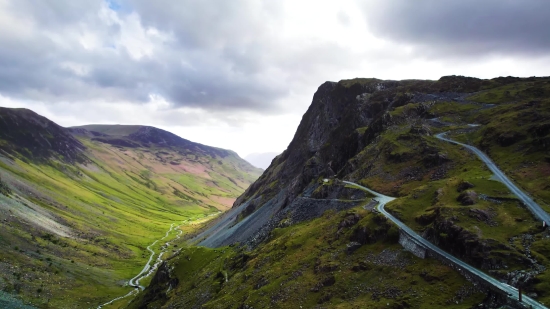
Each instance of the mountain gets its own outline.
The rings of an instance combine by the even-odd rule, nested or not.
[[[395,198],[385,209],[411,229],[443,250],[511,286],[519,287],[534,300],[550,304],[550,259],[550,239],[544,226],[474,153],[440,138],[443,132],[447,138],[480,148],[507,175],[532,197],[546,213],[550,212],[550,121],[550,78],[501,77],[488,80],[459,76],[445,76],[436,81],[422,80],[397,81],[361,78],[324,83],[319,87],[289,146],[236,201],[231,209],[188,239],[190,244],[164,264],[156,274],[151,285],[131,303],[130,308],[186,307],[221,308],[312,307],[427,308],[490,308],[508,303],[509,298],[484,285],[474,285],[453,268],[432,258],[423,259],[402,250],[402,232],[384,215],[372,208],[379,203],[371,194],[341,181],[350,181]]]
[[[268,168],[272,161],[279,153],[273,152],[267,152],[265,153],[252,153],[246,156],[244,159],[249,162],[253,165],[260,168],[264,169],[264,170]]]
[[[239,157],[235,152],[191,142],[164,130],[146,126],[86,126],[75,128],[64,128],[30,110],[0,108],[0,245],[2,249],[0,253],[0,303],[4,307],[24,308],[22,304],[16,304],[14,296],[37,308],[85,308],[94,307],[134,290],[127,285],[128,280],[140,272],[149,259],[151,250],[155,252],[154,260],[158,258],[158,252],[169,252],[165,242],[178,237],[178,233],[231,207],[234,201],[262,172]],[[145,277],[139,284],[147,284],[151,277]]]
[[[226,157],[230,155],[236,156],[236,153],[228,150],[207,146],[184,139],[174,134],[164,130],[148,126],[127,125],[86,125],[69,128],[73,132],[78,132],[82,130],[88,131],[93,135],[92,140],[98,141],[112,145],[132,148],[139,147],[149,147],[154,146],[159,147],[178,148],[190,152],[202,153],[211,156],[215,156]],[[250,166],[242,166],[250,170]]]
[[[82,154],[84,148],[83,144],[71,135],[66,129],[31,111],[26,109],[16,109],[0,108],[0,131],[1,139],[0,148],[7,156],[22,154],[24,158],[31,159],[37,161],[44,161],[50,158],[54,158],[66,162],[84,161]]]

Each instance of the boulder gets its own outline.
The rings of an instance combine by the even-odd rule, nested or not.
[[[457,197],[457,201],[459,201],[462,205],[466,206],[475,204],[477,202],[478,196],[476,192],[472,190],[467,190],[463,192]]]
[[[466,181],[462,181],[457,187],[457,191],[460,192],[464,191],[465,190],[473,188],[475,186],[471,183]]]
[[[351,242],[347,244],[347,253],[350,254],[357,250],[358,249],[362,246],[360,243],[356,242]]]

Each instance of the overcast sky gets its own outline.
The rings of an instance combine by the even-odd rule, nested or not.
[[[160,127],[196,142],[235,150],[243,157],[251,153],[281,152],[289,143],[318,86],[324,82],[357,77],[375,77],[385,79],[437,79],[444,75],[465,75],[483,78],[502,76],[550,76],[550,0],[448,0],[374,0],[370,1],[230,0],[108,0],[0,0],[0,106],[29,108],[64,126],[88,124],[140,124]]]

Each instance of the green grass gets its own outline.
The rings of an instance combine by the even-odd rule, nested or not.
[[[179,256],[169,262],[174,274],[179,280],[177,288],[168,292],[169,302],[164,304],[166,300],[158,299],[147,308],[169,304],[178,307],[192,307],[204,302],[202,308],[238,308],[244,304],[256,308],[295,308],[299,306],[310,308],[318,306],[337,308],[352,308],[356,307],[383,308],[405,305],[415,308],[468,308],[483,299],[485,295],[475,292],[457,304],[454,300],[456,292],[461,289],[471,289],[471,285],[455,271],[432,260],[420,260],[398,246],[395,232],[389,232],[391,225],[381,222],[379,217],[360,208],[340,213],[328,212],[321,218],[282,229],[275,229],[269,241],[250,253],[231,247],[212,249],[197,247],[186,247]],[[346,254],[346,246],[355,229],[366,228],[376,241],[363,246],[351,254]],[[371,258],[380,254],[383,250],[393,252],[405,266],[378,264]],[[355,226],[338,231],[338,225],[349,213],[355,213],[362,218]],[[149,296],[145,294],[136,299],[130,308],[136,308],[141,301]],[[322,286],[321,282],[330,282],[330,278],[334,278],[334,283]],[[433,278],[423,278],[425,272],[429,272]],[[394,293],[382,294],[390,288]],[[434,289],[438,289],[437,295],[432,294]],[[445,285],[440,285],[445,277]]]
[[[546,81],[535,81],[531,82],[518,82],[498,87],[472,95],[467,99],[477,102],[493,104],[498,104],[512,102],[516,100],[547,97],[550,93],[550,84]]]
[[[350,176],[369,188],[399,198],[385,208],[420,233],[438,231],[433,222],[452,221],[455,227],[462,229],[476,241],[487,244],[488,251],[485,257],[474,254],[457,253],[462,258],[478,267],[481,260],[495,259],[509,268],[493,271],[497,277],[505,278],[507,272],[517,269],[529,269],[522,246],[510,247],[510,239],[526,234],[533,235],[537,240],[532,244],[543,252],[544,236],[537,221],[514,197],[504,185],[491,179],[492,173],[477,157],[462,147],[437,140],[431,134],[450,131],[450,138],[474,145],[486,152],[513,181],[533,197],[546,211],[550,211],[550,169],[547,145],[542,142],[549,136],[537,135],[533,132],[543,132],[550,118],[550,100],[537,95],[539,87],[546,94],[548,82],[502,86],[468,97],[474,103],[438,102],[429,107],[429,117],[435,117],[453,125],[440,127],[434,126],[414,113],[420,103],[409,103],[391,110],[392,122],[373,143],[368,145],[350,161],[357,167]],[[474,206],[463,206],[456,200],[459,194],[457,187],[462,180],[474,183],[474,192],[502,200],[499,203],[479,199]],[[550,296],[544,289],[548,275],[546,270],[536,277],[541,281],[526,288],[538,294],[540,301],[549,302]],[[426,162],[426,156],[431,153],[443,154],[447,161],[437,164]],[[533,250],[537,262],[547,268],[550,264],[544,254]],[[501,145],[501,139],[512,134],[520,136],[513,145]],[[411,131],[412,126],[429,126],[431,132],[421,134]],[[481,211],[489,214],[489,220],[479,220],[472,211]],[[504,95],[510,88],[518,88],[511,101]],[[445,231],[439,231],[440,244],[445,246]],[[478,103],[498,103],[493,107],[483,107]],[[457,246],[461,239],[447,239]],[[478,127],[469,127],[470,123],[482,124]],[[437,189],[441,192],[437,198]]]
[[[405,81],[398,88],[388,89],[364,96],[360,107],[378,109],[386,102],[393,102],[395,107],[384,116],[384,121],[372,123],[383,128],[378,133],[366,127],[340,127],[335,130],[337,138],[357,135],[366,145],[338,171],[340,177],[353,180],[377,191],[398,198],[385,208],[411,227],[460,258],[502,280],[513,270],[529,270],[531,266],[526,259],[526,250],[530,245],[531,255],[539,265],[550,268],[547,235],[529,212],[518,203],[503,184],[491,179],[492,173],[476,156],[461,147],[434,138],[434,134],[450,131],[451,138],[472,144],[486,152],[512,179],[546,209],[550,211],[550,158],[548,154],[550,140],[545,130],[550,123],[549,78],[520,79],[504,78],[483,81],[454,76],[443,78],[439,81]],[[328,212],[321,218],[289,227],[275,229],[266,242],[250,252],[243,252],[237,247],[213,249],[188,247],[169,263],[180,283],[177,288],[168,292],[167,299],[156,298],[149,308],[162,305],[187,308],[204,304],[203,308],[265,308],[327,307],[334,308],[407,308],[432,308],[445,307],[469,308],[483,300],[483,295],[474,293],[458,304],[452,299],[455,292],[468,284],[458,274],[430,259],[420,260],[402,251],[396,243],[397,229],[378,216],[358,208],[351,210],[362,218],[355,226],[338,230],[339,223],[350,213]],[[341,80],[338,96],[342,104],[355,99],[355,93],[371,92],[381,81],[374,79]],[[448,92],[473,92],[464,102],[435,102],[413,103],[407,101],[416,93]],[[263,186],[255,191],[270,197],[284,187],[284,180],[278,177],[285,164],[283,160],[262,176]],[[398,268],[374,263],[368,257],[377,255],[386,250],[395,250],[412,262]],[[527,292],[536,292],[540,302],[550,303],[548,271],[543,271],[526,288]],[[477,194],[487,196],[487,200],[479,198],[474,205],[464,206],[457,200],[459,183],[464,181],[472,183]],[[360,226],[373,238],[352,254],[346,254],[346,247]],[[328,140],[318,154],[305,161],[304,171],[311,162],[319,163],[325,155],[338,156],[329,152],[335,140]],[[390,299],[376,296],[379,287],[401,291],[400,296]],[[329,191],[336,184],[332,181],[319,187],[314,193],[319,196]],[[302,175],[310,184],[323,180],[317,174],[312,180]],[[335,284],[319,287],[319,283],[333,278]],[[522,137],[510,145],[502,145],[516,135]],[[148,297],[143,295],[131,307],[136,307]],[[430,118],[437,118],[450,124],[433,123]],[[522,238],[533,236],[529,245]],[[364,136],[366,132],[377,136]]]
[[[42,308],[83,308],[94,307],[111,299],[128,293],[131,289],[123,286],[124,282],[138,273],[149,257],[146,247],[163,236],[171,224],[189,220],[198,220],[229,206],[211,197],[236,198],[256,176],[238,167],[238,161],[230,156],[225,159],[216,159],[216,166],[209,163],[209,158],[199,158],[200,164],[211,171],[202,176],[181,170],[177,173],[171,171],[172,165],[158,161],[150,149],[121,149],[82,138],[91,160],[87,165],[72,165],[58,161],[42,164],[17,160],[12,163],[5,160],[0,160],[3,181],[9,184],[22,183],[22,187],[14,190],[10,197],[0,196],[20,211],[30,213],[30,209],[39,209],[74,233],[74,239],[56,235],[55,229],[49,232],[17,220],[0,229],[0,244],[9,249],[0,252],[0,259],[4,262],[18,267],[22,272],[32,274],[32,277],[4,277],[5,287],[13,292],[21,286],[18,297]],[[169,156],[182,157],[175,152],[169,151]],[[28,202],[19,201],[15,196],[25,197]],[[153,248],[158,251],[161,242]],[[150,278],[142,282],[147,284]],[[120,306],[124,301],[115,305]]]

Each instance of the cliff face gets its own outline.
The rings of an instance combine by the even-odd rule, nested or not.
[[[304,115],[293,139],[286,150],[273,161],[271,165],[260,178],[236,202],[233,207],[237,207],[252,197],[261,196],[260,204],[271,198],[281,190],[285,190],[286,203],[292,202],[304,189],[311,181],[320,177],[332,177],[339,171],[349,158],[356,154],[361,143],[360,134],[355,129],[368,126],[379,113],[389,106],[390,100],[384,94],[390,95],[389,91],[382,90],[397,86],[397,82],[372,79],[346,83],[327,82],[320,86],[313,98],[312,104]],[[371,100],[372,94],[380,92],[379,96]]]
[[[505,104],[496,105],[490,100],[525,100],[530,102],[532,93],[544,93],[548,79],[540,78],[520,79],[511,77],[486,80],[457,76],[447,76],[435,81],[416,80],[388,81],[373,79],[357,79],[324,83],[319,87],[288,148],[274,160],[268,169],[235,202],[232,209],[219,223],[196,238],[202,245],[217,246],[240,242],[255,246],[286,219],[320,204],[308,202],[303,199],[323,199],[330,195],[332,199],[346,200],[341,188],[330,185],[333,179],[343,179],[362,182],[383,193],[398,197],[419,196],[414,191],[426,185],[461,174],[458,168],[468,154],[437,141],[432,134],[464,126],[468,127],[458,131],[464,133],[474,130],[468,123],[488,124],[475,132],[480,137],[474,142],[490,152],[489,145],[503,146],[499,139],[486,138],[501,130],[490,124],[489,113],[501,113],[497,109],[508,107],[511,112],[518,109]],[[518,89],[514,97],[491,99],[508,89]],[[540,157],[543,148],[529,147],[543,165],[545,159]],[[457,202],[438,204],[430,201],[423,207],[450,206]],[[502,136],[527,136],[528,134],[519,132],[504,132]],[[540,132],[531,128],[544,126],[544,124],[531,124],[525,131]],[[400,215],[408,210],[395,209],[393,213]],[[544,138],[537,133],[533,145]],[[541,104],[530,103],[531,108],[540,109]],[[415,215],[409,218],[402,214],[402,220],[415,219]],[[328,186],[322,179],[329,179]],[[484,265],[485,261],[479,261],[478,265]]]
[[[314,182],[320,178],[342,178],[354,172],[363,163],[350,161],[389,126],[405,119],[393,119],[389,111],[411,102],[425,102],[451,100],[462,97],[467,93],[480,90],[483,85],[488,85],[490,82],[472,78],[449,76],[436,81],[409,80],[405,81],[387,81],[375,79],[357,79],[334,82],[327,82],[320,86],[314,96],[310,107],[304,115],[295,135],[287,150],[277,157],[264,173],[234,204],[234,209],[252,198],[260,198],[255,203],[256,207],[260,207],[280,192],[284,191],[282,208],[289,204]],[[429,117],[424,104],[411,112],[410,117]]]
[[[448,137],[483,149],[501,169],[543,205],[550,205],[550,160],[548,153],[550,106],[550,78],[498,78],[487,80],[449,75],[436,81],[358,79],[324,83],[318,89],[289,146],[235,202],[232,208],[192,239],[193,243],[214,249],[191,247],[183,250],[169,263],[175,271],[165,279],[180,278],[179,283],[163,302],[172,307],[249,307],[295,306],[297,298],[309,307],[325,304],[329,307],[355,301],[358,307],[386,307],[390,303],[370,304],[371,300],[377,301],[378,292],[368,288],[361,292],[366,298],[358,300],[349,292],[360,286],[387,286],[389,291],[408,280],[403,264],[390,264],[387,254],[393,248],[403,252],[396,244],[399,231],[381,215],[371,210],[377,203],[360,191],[345,186],[338,180],[349,180],[395,198],[385,209],[434,244],[472,265],[513,286],[521,286],[526,293],[542,302],[549,302],[550,239],[547,232],[502,183],[493,180],[491,171],[466,149],[438,139],[435,135],[446,131]],[[422,271],[417,279],[406,283],[407,288],[426,282],[431,308],[446,307],[472,296],[462,287],[452,292],[464,298],[432,302],[433,298],[444,294],[436,282],[452,287],[454,281],[449,274],[434,276],[445,266],[431,259],[413,259]],[[394,308],[425,307],[427,298],[419,298],[404,290],[397,296],[387,293],[384,299],[395,299]],[[380,252],[381,260],[371,260],[372,252]],[[484,300],[479,298],[467,306],[476,307]],[[148,302],[135,301],[136,309]],[[150,287],[151,291],[167,284],[165,283]],[[380,284],[381,277],[387,278],[388,283]],[[193,263],[199,259],[206,262],[200,265]],[[216,276],[211,275],[220,269],[225,269]],[[238,260],[238,268],[229,265]],[[470,291],[480,292],[479,285]],[[236,256],[222,256],[228,252]]]

